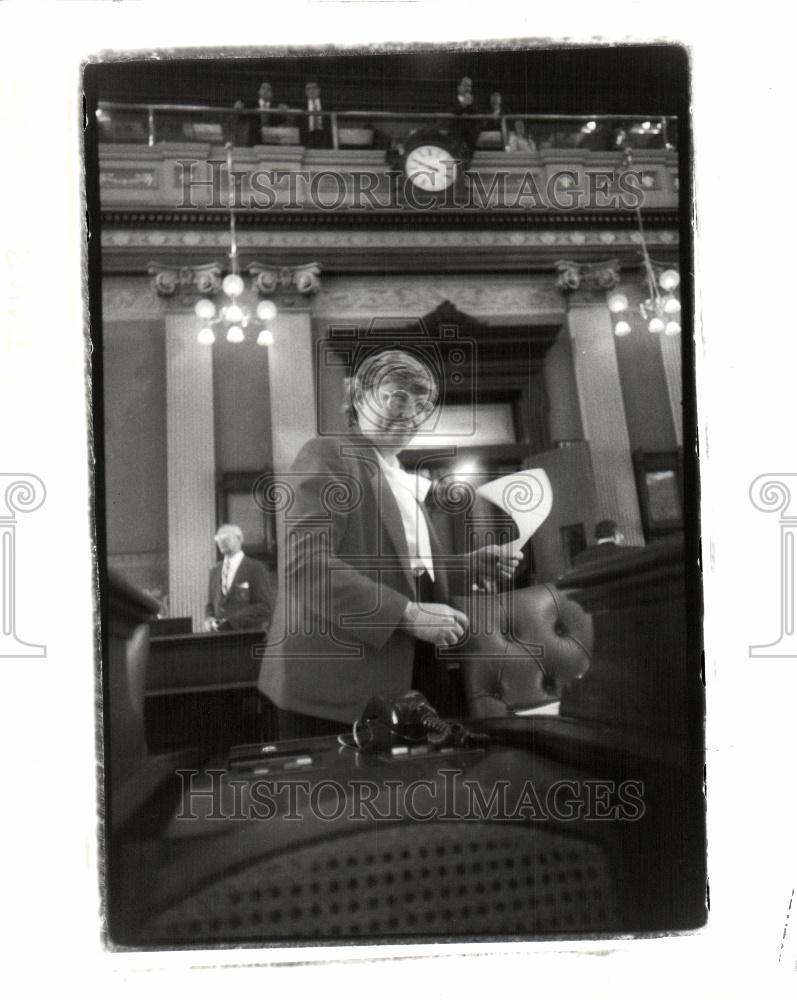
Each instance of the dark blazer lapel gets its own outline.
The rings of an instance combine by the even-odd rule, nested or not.
[[[369,478],[371,487],[374,493],[380,518],[383,526],[392,543],[409,584],[414,588],[415,580],[410,561],[410,556],[403,523],[398,505],[391,488],[380,466],[376,463],[376,468],[369,468]]]
[[[363,434],[357,432],[352,435],[349,445],[342,448],[342,454],[357,461],[363,470],[363,476],[368,479],[376,501],[377,516],[380,520],[392,544],[406,578],[414,593],[415,587],[415,576],[412,570],[404,527],[397,501],[383,472],[376,450]]]

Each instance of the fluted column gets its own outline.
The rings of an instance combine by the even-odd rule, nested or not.
[[[303,303],[292,308],[281,305],[279,313],[270,325],[275,342],[269,349],[269,387],[273,436],[273,470],[278,474],[287,470],[303,444],[317,435],[315,366],[313,349],[310,306]]]
[[[574,368],[584,433],[589,443],[596,490],[598,519],[614,519],[630,544],[645,544],[611,319],[605,296],[617,283],[619,270],[615,261],[597,265],[575,265],[569,262],[560,262],[559,286],[568,292],[568,325],[572,343]]]
[[[667,388],[671,409],[677,444],[680,448],[683,444],[682,386],[681,335],[669,336],[663,333],[660,336],[661,351]]]
[[[212,354],[211,348],[197,343],[197,323],[193,311],[166,313],[168,515],[169,557],[169,606],[172,617],[191,616],[195,631],[200,628],[203,619],[209,569],[213,558],[213,538],[215,531],[215,454]]]
[[[276,525],[278,579],[283,580],[286,538],[285,509],[279,499],[290,494],[291,488],[289,479],[286,474],[302,445],[318,433],[316,410],[316,383],[310,308],[309,303],[299,301],[294,307],[282,304],[278,315],[270,325],[275,343],[269,347],[269,387],[271,414],[274,482],[279,485],[272,491],[277,503],[267,502],[264,510],[274,512]],[[288,622],[274,620],[269,634],[272,641],[286,633]]]

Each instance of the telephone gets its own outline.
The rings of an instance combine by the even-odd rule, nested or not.
[[[432,748],[477,746],[486,744],[489,740],[488,736],[469,732],[461,723],[442,720],[420,691],[410,690],[390,706],[380,697],[372,697],[366,706],[362,716],[354,726],[353,735],[358,750],[372,753],[389,751],[398,746],[429,744]]]

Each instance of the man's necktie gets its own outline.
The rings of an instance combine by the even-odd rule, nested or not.
[[[230,573],[231,569],[229,557],[225,557],[223,561],[221,589],[224,596],[228,594],[230,578]]]

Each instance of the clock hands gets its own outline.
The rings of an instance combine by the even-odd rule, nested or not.
[[[442,165],[440,164],[430,163],[427,161],[416,159],[416,163],[423,167],[435,172],[441,171]]]

